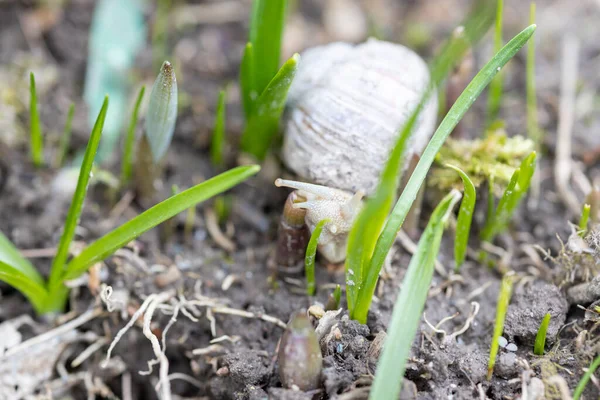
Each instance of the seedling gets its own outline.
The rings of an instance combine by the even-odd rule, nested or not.
[[[55,167],[62,167],[70,144],[71,135],[72,131],[72,122],[74,115],[75,108],[75,104],[71,102],[68,112],[63,132],[61,136],[54,163]]]
[[[320,236],[323,228],[326,223],[330,222],[327,218],[319,222],[316,226],[314,230],[311,234],[308,245],[306,250],[305,263],[305,273],[307,281],[307,296],[313,296],[315,291],[315,260],[318,242]]]
[[[488,216],[481,235],[483,241],[491,242],[496,235],[506,229],[511,219],[513,214],[529,187],[536,165],[536,153],[533,152],[523,160],[520,167],[514,172],[508,185],[493,214]]]
[[[590,213],[591,206],[588,204],[584,204],[583,209],[582,207],[582,212],[579,223],[579,236],[584,237],[587,231],[587,229]]]
[[[145,91],[145,86],[142,86],[139,91],[131,117],[127,133],[125,137],[123,153],[121,175],[120,181],[123,188],[128,183],[131,178],[133,161],[133,155],[135,139],[135,130],[138,118],[139,110]]]
[[[31,72],[30,75],[30,148],[31,160],[36,167],[39,167],[43,165],[43,141],[39,113],[37,107],[37,97],[35,79],[33,72]]]
[[[493,335],[491,345],[488,365],[487,380],[491,379],[493,372],[499,347],[499,339],[503,332],[505,319],[509,304],[512,292],[514,274],[508,272],[503,278],[501,285],[496,312],[496,316]]]
[[[161,171],[160,164],[166,153],[171,142],[177,117],[177,101],[178,89],[174,69],[169,62],[165,60],[153,85],[150,96],[145,123],[145,130],[139,144],[136,161],[136,181],[138,192],[143,199],[151,199],[155,192],[154,181]]]
[[[328,301],[326,305],[326,309],[327,311],[338,310],[340,306],[341,296],[341,286],[338,284],[334,290],[330,295],[328,299]]]
[[[278,128],[280,118],[284,108],[288,90],[295,75],[299,58],[296,54],[279,69],[280,51],[287,5],[287,0],[255,0],[253,4],[252,14],[250,24],[250,37],[245,49],[241,66],[240,79],[243,103],[246,120],[246,127],[242,136],[241,145],[243,150],[260,160],[264,159]]]
[[[225,132],[226,104],[226,92],[222,89],[219,94],[215,119],[214,128],[211,144],[210,154],[213,165],[220,167],[223,165],[224,159]]]
[[[535,76],[535,40],[530,40],[527,46],[526,77],[527,109],[527,129],[529,138],[534,141],[536,151],[539,151],[541,147],[541,134],[538,123],[536,87]],[[535,24],[535,19],[536,5],[533,1],[530,5],[530,24]]]
[[[346,280],[358,279],[354,285],[347,286],[348,309],[352,318],[364,323],[366,319],[381,268],[399,230],[439,150],[447,137],[483,90],[495,75],[523,46],[535,31],[535,26],[530,26],[517,35],[492,58],[475,77],[459,97],[438,128],[424,151],[415,169],[380,234],[379,230],[395,193],[399,163],[404,144],[410,132],[410,121],[408,131],[403,130],[382,175],[382,179],[374,197],[368,200],[358,217],[350,234],[348,246],[348,256],[346,260]],[[432,81],[434,85],[440,82],[447,72],[450,66],[454,65],[456,57],[464,52],[470,44],[483,35],[487,27],[485,13],[474,24],[465,26],[465,37],[453,38],[432,69]],[[349,271],[353,272],[351,279]]]
[[[600,366],[600,355],[598,355],[593,361],[588,369],[581,379],[576,388],[573,394],[573,400],[579,400],[588,382],[594,373]]]
[[[496,121],[499,111],[502,99],[503,85],[503,78],[502,73],[498,73],[490,83],[488,103],[488,126]],[[494,52],[498,52],[502,48],[503,44],[502,32],[503,26],[503,8],[504,0],[497,0],[497,5],[495,25],[494,36]]]
[[[455,271],[458,272],[466,257],[466,252],[470,234],[470,230],[476,199],[476,193],[475,188],[471,180],[463,171],[456,167],[451,165],[446,166],[456,171],[460,176],[463,181],[464,187],[464,193],[460,208],[456,226],[456,232],[454,252],[455,262]]]
[[[544,317],[537,332],[534,347],[534,354],[541,356],[544,354],[547,331],[551,317],[551,313],[547,313]]]
[[[396,301],[388,330],[388,333],[379,362],[369,398],[375,400],[398,399],[401,390],[402,380],[398,378],[403,376],[406,362],[419,324],[433,275],[435,261],[441,244],[442,235],[453,208],[461,197],[459,191],[453,191],[441,201],[432,214],[426,228],[421,237],[416,251],[411,259],[402,284],[400,292]]]

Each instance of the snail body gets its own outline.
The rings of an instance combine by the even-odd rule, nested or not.
[[[402,45],[371,39],[362,44],[354,45],[338,42],[309,49],[304,52],[295,78],[290,88],[286,113],[284,117],[284,139],[282,158],[287,167],[303,179],[319,185],[309,185],[298,182],[278,180],[275,185],[298,189],[309,200],[294,207],[306,209],[306,222],[310,230],[322,219],[329,219],[319,240],[319,251],[332,263],[342,262],[345,258],[347,237],[355,216],[361,208],[360,197],[374,193],[385,164],[402,128],[418,104],[429,82],[429,72],[425,62],[413,51]],[[437,99],[435,93],[423,107],[404,152],[405,168],[412,156],[421,154],[434,130],[437,113]]]

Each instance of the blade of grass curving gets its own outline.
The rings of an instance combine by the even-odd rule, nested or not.
[[[544,354],[547,331],[551,317],[551,313],[547,313],[544,317],[541,323],[537,333],[534,345],[534,354],[541,356]]]
[[[241,141],[242,149],[246,152],[251,154],[259,160],[264,159],[279,125],[279,121],[284,108],[289,88],[297,71],[297,66],[301,56],[294,54],[280,69],[257,100],[254,105],[253,111],[244,131]]]
[[[435,261],[439,250],[442,236],[445,226],[453,207],[460,199],[460,193],[454,190],[441,201],[432,214],[425,230],[419,241],[417,249],[410,262],[394,307],[387,335],[377,369],[369,398],[380,400],[394,400],[399,398],[406,361],[419,324],[433,275]]]
[[[78,181],[67,216],[57,251],[52,263],[48,286],[51,292],[54,287],[60,285],[68,256],[69,248],[74,236],[85,198],[92,170],[93,164],[101,137],[108,106],[108,96],[106,96],[103,104],[91,133],[80,169]]]
[[[418,193],[428,171],[434,160],[437,153],[448,136],[474,102],[498,71],[520,50],[535,31],[536,26],[532,25],[523,30],[504,46],[482,69],[473,79],[459,97],[437,129],[422,155],[403,192],[386,222],[382,232],[377,241],[368,269],[367,277],[362,286],[355,305],[353,318],[365,322],[381,268],[399,230]]]
[[[503,78],[502,73],[498,73],[490,83],[488,103],[488,113],[487,118],[488,122],[488,126],[494,122],[497,118],[501,104],[503,88]],[[497,53],[502,48],[503,42],[502,36],[503,22],[503,0],[497,0],[497,6],[494,36],[494,52]]]
[[[75,108],[75,104],[71,102],[68,112],[66,120],[64,129],[60,139],[59,146],[56,155],[54,165],[58,168],[63,166],[66,155],[70,144],[72,129],[72,122],[74,115]]]
[[[213,134],[211,144],[210,154],[213,165],[222,167],[224,159],[223,151],[224,153],[225,131],[225,127],[226,97],[225,99],[226,92],[222,89],[219,94]]]
[[[410,136],[414,125],[422,109],[429,99],[435,88],[444,80],[448,73],[472,44],[477,42],[491,24],[492,8],[488,5],[492,3],[486,0],[470,15],[464,25],[457,29],[431,64],[431,77],[429,86],[425,89],[420,101],[400,131],[399,136],[381,176],[380,181],[374,196],[367,200],[361,212],[353,224],[348,240],[348,249],[345,266],[347,286],[346,290],[348,307],[351,317],[362,321],[366,321],[366,314],[357,319],[354,314],[358,293],[361,292],[368,273],[368,268],[376,243],[397,191],[397,186],[401,177],[399,173],[405,146]]]
[[[33,282],[44,287],[45,283],[42,277],[33,265],[25,258],[21,255],[19,251],[1,231],[0,234],[0,262],[5,264],[16,270]]]
[[[505,319],[509,304],[512,292],[513,280],[513,274],[507,273],[503,278],[501,285],[496,312],[496,316],[493,335],[491,345],[488,365],[487,380],[492,379],[491,378],[495,364],[499,346],[499,338],[503,332]]]
[[[28,299],[33,306],[35,310],[39,313],[43,310],[48,294],[43,282],[39,282],[33,279],[29,276],[25,274],[19,269],[0,260],[0,280],[5,282],[19,291]]]
[[[579,400],[588,382],[594,373],[600,366],[600,354],[594,360],[581,379],[573,393],[573,400]]]
[[[499,202],[495,212],[492,218],[486,221],[481,236],[481,240],[490,242],[499,233],[506,229],[511,219],[514,212],[529,188],[536,164],[536,152],[531,152],[522,162],[519,168],[515,170],[512,177]]]
[[[254,68],[253,67],[254,79],[258,93],[262,93],[267,88],[271,81],[278,71],[280,63],[281,44],[283,35],[287,4],[287,0],[254,0],[253,5],[250,24],[250,43],[252,43]]]
[[[249,121],[254,106],[254,102],[258,97],[259,93],[256,86],[254,71],[254,53],[252,43],[248,42],[245,47],[240,68],[240,83],[242,94],[242,101],[244,110],[245,120]]]
[[[321,234],[323,228],[326,223],[330,222],[327,218],[318,222],[310,237],[309,242],[307,246],[305,260],[305,273],[307,281],[307,296],[313,296],[315,291],[315,262],[318,240]]]
[[[139,110],[145,91],[145,86],[142,86],[139,91],[131,117],[126,136],[125,135],[121,172],[120,183],[123,188],[128,183],[131,178],[133,167],[133,153],[135,141],[135,130],[138,118]]]
[[[68,264],[64,279],[74,279],[86,271],[89,266],[105,258],[121,247],[157,225],[179,213],[232,187],[254,175],[260,170],[260,166],[241,166],[225,172],[165,200],[154,206],[105,235],[88,246]]]
[[[455,271],[458,272],[466,257],[466,253],[470,232],[471,225],[476,201],[476,191],[474,185],[468,175],[459,168],[455,166],[447,164],[446,166],[456,171],[460,176],[463,182],[464,188],[464,193],[457,220],[454,251],[455,261]]]
[[[587,227],[589,219],[591,207],[590,204],[584,204],[578,227],[579,229],[579,236],[584,237],[587,231]]]
[[[43,163],[43,140],[39,113],[37,107],[37,96],[35,78],[33,72],[30,72],[30,151],[32,162],[36,167],[40,167]]]

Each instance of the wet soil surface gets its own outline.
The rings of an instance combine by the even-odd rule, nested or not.
[[[186,213],[139,238],[74,282],[69,308],[64,316],[37,318],[23,296],[1,282],[0,331],[7,338],[0,351],[12,347],[8,338],[30,339],[73,318],[88,318],[76,327],[14,355],[8,351],[0,367],[0,398],[20,398],[16,393],[63,398],[160,399],[159,370],[167,364],[172,398],[209,399],[366,399],[390,318],[411,255],[399,241],[395,244],[379,283],[367,326],[350,320],[344,310],[316,320],[323,358],[322,387],[314,392],[301,392],[283,388],[278,374],[277,351],[283,327],[293,313],[326,303],[336,284],[344,284],[343,270],[318,264],[316,296],[306,297],[303,279],[272,277],[278,219],[287,193],[271,184],[277,176],[287,175],[276,156],[266,162],[261,174],[228,193],[234,204],[229,219],[218,227],[235,248],[214,237],[213,202],[198,205],[192,232],[185,232]],[[592,293],[584,303],[574,304],[566,293],[598,273],[598,236],[588,236],[584,242],[573,237],[569,221],[577,222],[578,215],[564,206],[554,186],[553,172],[559,105],[561,39],[568,33],[580,39],[578,104],[573,132],[573,158],[578,169],[594,183],[599,179],[600,118],[598,113],[600,8],[594,1],[554,1],[538,5],[537,72],[540,124],[546,133],[539,167],[540,195],[523,203],[508,232],[499,237],[489,252],[494,268],[477,262],[478,241],[472,240],[473,254],[458,273],[453,273],[453,235],[446,233],[438,259],[446,273],[436,272],[405,374],[401,399],[560,399],[564,382],[572,391],[597,352],[597,314],[581,309],[599,298]],[[87,56],[87,39],[94,1],[70,0],[57,10],[35,8],[32,1],[0,1],[0,125],[2,129],[0,155],[9,172],[0,194],[0,230],[46,274],[70,202],[68,173],[51,168],[34,169],[27,156],[28,71],[36,72],[42,121],[48,143],[56,142],[71,100],[77,104],[70,158],[83,148],[88,134],[87,111],[81,96]],[[227,132],[231,144],[227,165],[236,165],[235,149],[243,124],[237,75],[247,30],[250,2],[179,2],[172,18],[168,44],[184,99],[157,200],[167,197],[173,184],[186,188],[219,172],[210,165],[208,151],[218,90],[228,85]],[[468,2],[455,0],[413,2],[373,1],[296,1],[284,39],[284,57],[313,45],[338,40],[361,41],[374,32],[387,39],[411,45],[428,57],[467,13]],[[114,195],[106,185],[97,181],[89,191],[75,243],[80,247],[144,210],[129,190]],[[509,135],[525,133],[524,51],[510,63],[505,74],[506,90],[502,112]],[[489,352],[502,273],[513,269],[517,276],[494,374],[487,380]],[[505,37],[511,36],[526,25],[527,5],[507,0]],[[486,104],[482,97],[465,120],[466,137],[480,136]],[[152,55],[150,46],[139,55],[133,75],[137,81],[153,81]],[[533,342],[544,314],[551,313],[545,356],[533,355]],[[143,312],[152,318],[146,328],[164,342],[166,358],[157,358],[144,328]],[[490,56],[491,48],[489,37],[474,52],[478,68]],[[120,339],[107,363],[108,346],[131,319],[133,326]],[[427,195],[416,237],[435,204]],[[597,381],[591,381],[584,394],[587,400],[600,397]],[[356,23],[341,26],[330,16],[337,13]],[[575,196],[583,202],[585,186],[573,184]],[[177,15],[189,15],[195,22],[178,26]],[[118,156],[104,167],[118,175]],[[46,158],[51,159],[54,146],[48,144]],[[147,20],[152,21],[154,9],[147,9]],[[416,33],[427,37],[425,46]]]

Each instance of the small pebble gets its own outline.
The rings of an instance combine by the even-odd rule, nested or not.
[[[498,340],[499,346],[503,348],[505,348],[507,346],[508,342],[508,340],[502,336],[500,336]]]
[[[518,348],[516,344],[512,343],[509,344],[505,346],[506,350],[513,352],[516,352]]]

